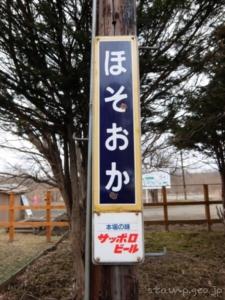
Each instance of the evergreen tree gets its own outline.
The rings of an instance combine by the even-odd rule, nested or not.
[[[87,137],[88,129],[90,55],[91,29],[91,0],[8,0],[0,2],[0,116],[2,126],[6,129],[21,137],[30,141],[47,161],[51,167],[52,172],[64,199],[71,224],[72,239],[75,267],[75,290],[74,299],[82,299],[84,282],[84,242],[87,154],[87,142],[81,139]],[[199,70],[197,62],[203,54],[208,45],[210,35],[209,26],[220,22],[224,7],[224,1],[204,0],[152,0],[140,0],[138,6],[138,32],[140,44],[141,74],[141,87],[142,117],[143,133],[150,130],[150,119],[153,113],[164,113],[158,109],[158,105],[170,103],[170,98],[175,89],[180,89],[182,83]]]
[[[222,184],[222,191],[223,205],[225,209],[225,50],[225,26],[220,26],[215,30],[211,49],[205,56],[207,63],[204,70],[209,77],[209,83],[205,86],[197,89],[195,93],[188,93],[182,100],[184,104],[183,108],[185,111],[181,118],[175,116],[168,124],[174,136],[173,136],[172,140],[175,145],[180,148],[190,149],[194,149],[209,156],[215,158],[221,178]]]

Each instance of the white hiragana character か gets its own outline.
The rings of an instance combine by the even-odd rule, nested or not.
[[[116,162],[112,162],[111,165],[111,170],[106,170],[106,175],[111,177],[109,179],[109,180],[106,186],[104,187],[108,190],[112,189],[113,192],[119,192],[121,189],[123,184],[127,185],[130,181],[130,178],[127,172],[127,171],[120,172],[120,171],[116,169]],[[124,180],[123,178],[124,176]]]
[[[118,146],[119,150],[125,150],[127,147],[129,142],[127,137],[128,133],[128,131],[127,130],[122,128],[123,127],[117,127],[117,125],[116,123],[112,123],[112,128],[109,128],[105,131],[110,134],[111,134],[106,140],[105,145],[108,151],[113,151],[117,149],[117,140],[119,140],[119,139],[123,141],[123,145]]]
[[[125,51],[111,51],[106,50],[105,55],[105,72],[106,76],[112,75],[117,76],[121,74],[126,72],[127,70],[123,67],[122,62],[125,61],[126,61],[125,52]]]
[[[110,87],[107,87],[106,90],[111,93],[112,96],[108,97],[105,98],[105,102],[113,102],[112,106],[115,111],[118,112],[125,112],[126,110],[126,109],[123,105],[119,106],[118,107],[118,102],[120,102],[122,100],[127,99],[128,95],[124,93],[125,94],[121,94],[124,92],[125,88],[124,86],[121,86],[117,92],[115,92],[115,90]]]

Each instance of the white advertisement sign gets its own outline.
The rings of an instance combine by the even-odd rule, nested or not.
[[[139,263],[143,261],[144,257],[144,248],[143,225],[143,219],[141,211],[136,213],[130,212],[125,213],[123,212],[119,213],[115,213],[94,213],[93,224],[93,263],[98,264],[120,264]]]
[[[168,188],[170,188],[171,184],[170,175],[168,172],[158,171],[154,171],[142,175],[142,181],[143,189],[159,189],[164,186]]]

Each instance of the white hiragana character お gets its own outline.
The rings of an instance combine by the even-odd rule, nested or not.
[[[129,140],[128,142],[127,134],[128,136],[128,132],[127,130],[122,128],[123,127],[117,127],[117,125],[116,123],[112,123],[112,128],[109,128],[105,131],[110,134],[111,134],[106,140],[105,145],[108,151],[113,151],[117,149],[117,140],[119,140],[119,139],[123,141],[123,145],[118,146],[119,150],[125,150],[128,146]]]
[[[118,102],[120,102],[122,100],[127,99],[128,95],[124,93],[125,94],[121,94],[124,92],[125,88],[124,86],[121,86],[117,92],[115,92],[115,90],[110,87],[107,87],[106,90],[111,93],[112,96],[108,97],[105,98],[105,102],[113,102],[112,106],[115,111],[118,112],[125,112],[126,110],[126,108],[122,105],[118,106]]]
[[[111,177],[109,179],[109,180],[106,186],[104,187],[108,190],[112,189],[113,192],[119,192],[121,189],[123,184],[127,185],[130,181],[130,178],[127,172],[127,171],[120,172],[120,171],[116,169],[116,162],[112,162],[111,165],[111,170],[106,170],[106,175]],[[124,180],[123,178],[124,176]]]
[[[126,72],[127,70],[123,67],[122,62],[125,61],[126,61],[125,52],[126,51],[110,51],[106,50],[105,55],[105,72],[106,76],[109,76],[110,74],[116,76]]]

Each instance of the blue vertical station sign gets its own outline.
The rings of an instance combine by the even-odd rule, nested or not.
[[[94,206],[94,211],[98,212],[103,211],[141,211],[141,174],[140,133],[139,82],[137,42],[135,37],[131,36],[120,36],[118,37],[97,37],[95,41],[94,85],[93,118],[93,173],[92,179]]]

